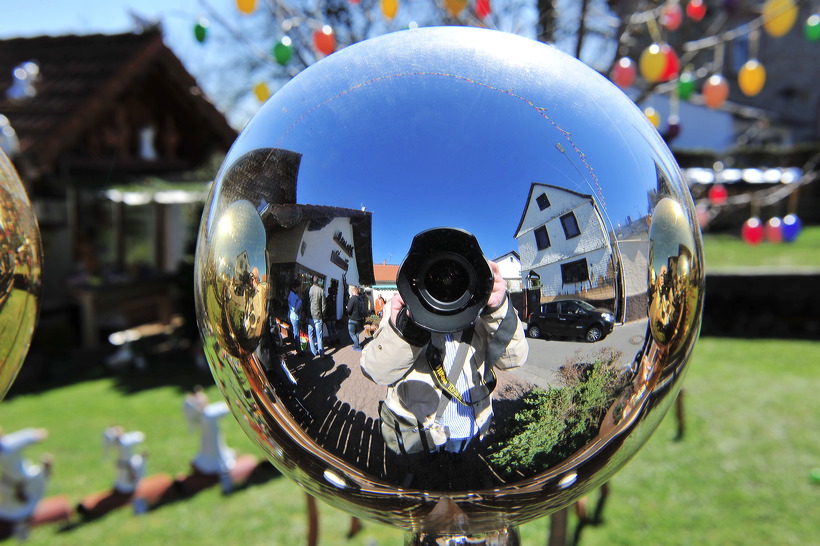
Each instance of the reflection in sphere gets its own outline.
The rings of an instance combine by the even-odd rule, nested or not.
[[[230,205],[222,215],[214,232],[207,263],[215,268],[210,274],[214,282],[210,284],[204,298],[207,310],[214,316],[220,316],[218,341],[224,349],[237,356],[253,352],[260,343],[265,316],[267,267],[265,231],[258,213],[248,201],[238,200]]]
[[[699,328],[703,297],[702,245],[693,206],[673,156],[640,110],[612,84],[586,66],[546,45],[498,32],[466,28],[433,28],[391,34],[338,51],[297,76],[269,100],[241,134],[225,160],[204,213],[197,253],[197,299],[200,328],[211,369],[236,418],[281,471],[317,496],[356,515],[403,527],[419,535],[456,536],[504,531],[563,507],[610,478],[646,441],[677,394]],[[398,267],[420,233],[447,233],[450,225],[479,245],[462,256],[458,247],[440,253],[433,241],[412,252],[419,288],[434,326],[414,322],[412,302],[396,299]],[[448,329],[448,304],[479,299],[466,321]],[[493,281],[484,280],[485,259],[491,261]],[[469,291],[480,284],[480,298]]]
[[[42,252],[36,219],[23,186],[13,166],[4,153],[0,149],[0,400],[5,396],[18,373],[27,354],[38,316],[41,273]]]

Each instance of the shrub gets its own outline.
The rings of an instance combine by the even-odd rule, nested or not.
[[[581,363],[564,366],[558,371],[566,386],[533,389],[524,399],[525,408],[514,417],[511,434],[497,443],[498,447],[489,457],[491,462],[502,471],[509,474],[516,472],[528,474],[541,472],[565,459],[581,448],[596,436],[603,418],[620,393],[629,385],[630,372],[621,366],[615,365],[620,359],[620,352],[609,349],[603,351],[592,364]]]

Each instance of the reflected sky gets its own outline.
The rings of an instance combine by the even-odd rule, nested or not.
[[[593,196],[611,229],[648,213],[647,193],[657,185],[653,158],[634,155],[632,141],[660,139],[647,123],[634,126],[623,121],[637,117],[620,115],[619,109],[637,109],[628,99],[601,76],[594,86],[602,92],[591,96],[586,80],[599,76],[593,73],[562,74],[560,78],[578,78],[577,86],[553,85],[557,51],[544,47],[540,56],[518,59],[519,74],[467,59],[452,59],[440,50],[441,71],[392,72],[389,67],[372,68],[365,59],[347,58],[343,50],[325,60],[341,66],[333,79],[312,78],[310,69],[274,96],[241,136],[231,154],[252,149],[247,143],[257,142],[302,153],[297,202],[373,210],[373,261],[399,262],[415,233],[436,226],[455,226],[477,235],[485,253],[492,258],[518,248],[514,236],[532,181],[556,185]],[[412,51],[401,50],[395,55],[413,55]]]

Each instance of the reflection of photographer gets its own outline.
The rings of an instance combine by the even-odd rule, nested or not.
[[[364,348],[361,364],[364,373],[376,383],[390,386],[380,409],[382,435],[388,447],[397,454],[440,451],[463,452],[474,437],[486,435],[492,416],[492,392],[495,386],[494,368],[505,369],[521,366],[527,359],[528,348],[521,323],[506,294],[506,284],[496,264],[485,260],[479,250],[480,264],[467,253],[467,258],[455,257],[453,250],[424,245],[422,255],[427,256],[418,269],[420,280],[416,278],[416,268],[409,274],[410,282],[403,283],[401,278],[419,240],[418,235],[399,273],[400,293],[392,298],[371,343]],[[453,275],[464,277],[464,294],[454,294],[453,279],[436,273],[455,264]],[[472,282],[487,264],[490,275],[486,292],[476,288],[482,281]],[[428,315],[422,307],[432,311],[435,329],[415,322],[414,317]],[[473,295],[480,298],[480,305],[475,312],[471,311]],[[454,300],[466,303],[458,309],[446,307]],[[459,325],[460,331],[451,331],[446,328],[448,322]],[[475,238],[460,231],[453,244],[461,237]],[[464,309],[471,315],[465,324]],[[448,290],[438,290],[441,282]],[[436,294],[447,296],[438,301]],[[425,299],[432,301],[434,305],[426,305]],[[439,242],[446,238],[434,237]]]

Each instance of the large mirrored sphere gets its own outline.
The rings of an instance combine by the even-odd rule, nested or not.
[[[5,396],[18,373],[27,354],[38,316],[41,279],[41,247],[39,231],[32,207],[16,171],[6,155],[0,149],[0,401]]]
[[[702,244],[691,199],[672,154],[640,109],[601,75],[548,45],[503,33],[470,28],[432,28],[390,34],[334,53],[294,78],[262,107],[233,145],[217,177],[203,217],[197,253],[196,286],[200,328],[211,369],[235,416],[278,468],[315,495],[354,514],[421,533],[485,532],[512,527],[561,508],[609,479],[645,442],[677,395],[699,328],[703,297]]]

